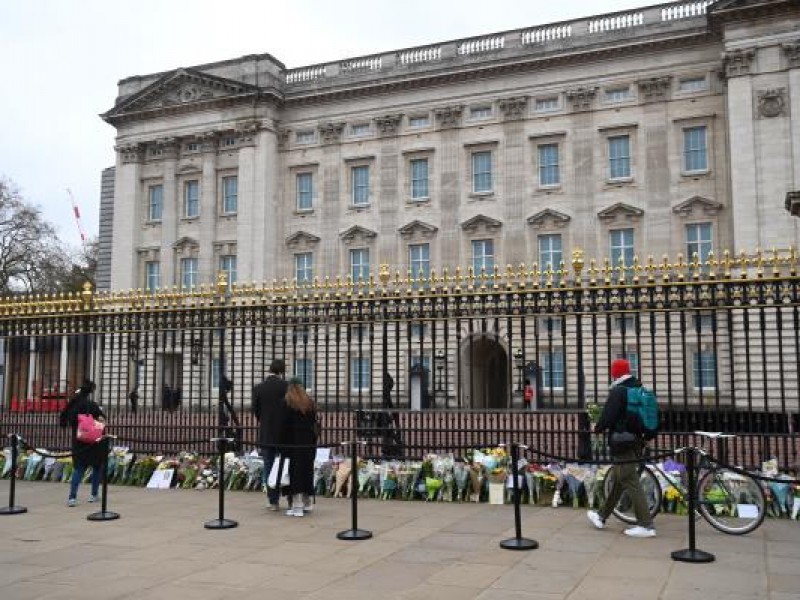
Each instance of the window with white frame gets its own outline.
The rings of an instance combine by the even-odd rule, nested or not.
[[[492,156],[492,151],[480,151],[473,152],[471,157],[472,163],[472,189],[473,193],[488,193],[492,191],[493,187]]]
[[[555,186],[560,184],[559,160],[559,145],[556,143],[538,144],[538,159],[539,185],[543,187],[550,186]]]
[[[429,166],[427,158],[419,158],[410,160],[411,188],[411,196],[412,200],[422,200],[429,198],[429,173],[428,168]]]
[[[613,317],[613,330],[620,332],[624,331],[626,335],[630,334],[635,333],[635,319],[633,315],[622,315]]]
[[[558,110],[559,106],[559,100],[557,96],[552,97],[540,98],[535,100],[535,112],[544,112]]]
[[[371,382],[371,362],[370,358],[361,357],[351,358],[351,392],[362,392],[369,391]]]
[[[607,137],[609,165],[609,175],[610,179],[622,179],[631,177],[630,152],[630,135],[617,135]]]
[[[237,255],[221,255],[219,259],[219,270],[224,273],[229,287],[237,283]]]
[[[303,131],[298,131],[295,136],[295,140],[297,144],[309,144],[315,142],[315,134],[314,130],[305,130]]]
[[[411,354],[409,361],[409,370],[415,370],[419,368],[423,368],[427,374],[427,387],[429,391],[433,389],[433,379],[431,367],[431,358],[429,354]]]
[[[471,241],[472,251],[472,263],[475,274],[479,274],[483,268],[488,274],[493,272],[495,260],[493,239],[482,239]]]
[[[163,185],[158,184],[149,186],[148,191],[148,221],[161,221],[163,212]]]
[[[412,339],[417,339],[424,338],[427,334],[427,325],[424,323],[409,323],[409,334]]]
[[[491,117],[492,113],[491,106],[479,106],[470,108],[470,119],[485,119]]]
[[[414,279],[422,278],[427,280],[430,274],[430,247],[428,243],[416,244],[409,245],[409,267]]]
[[[714,351],[708,350],[693,351],[693,381],[695,389],[715,389],[716,385],[716,355]]]
[[[145,288],[147,292],[155,292],[160,286],[160,261],[149,261],[145,263]]]
[[[311,389],[313,386],[313,360],[309,358],[296,358],[294,361],[294,376],[300,379],[302,384],[305,389]]]
[[[184,217],[189,218],[197,217],[199,214],[199,181],[195,180],[191,180],[184,183]]]
[[[562,259],[562,238],[561,234],[544,234],[538,236],[539,266],[543,273],[550,267],[554,271],[559,270]]]
[[[223,141],[223,146],[228,146],[228,147],[237,145],[236,144],[236,138],[234,137],[225,137]]]
[[[221,370],[222,364],[220,357],[213,357],[210,364],[211,386],[214,389],[219,389],[222,374]]]
[[[709,313],[694,314],[692,321],[694,329],[702,334],[711,332],[714,324],[713,315]]]
[[[311,210],[313,207],[313,174],[309,172],[296,173],[296,207],[298,211],[302,211]]]
[[[199,283],[198,274],[198,258],[182,258],[180,262],[181,270],[181,287],[185,290],[190,290],[196,287]]]
[[[227,176],[222,178],[222,191],[223,195],[222,204],[222,210],[225,215],[235,214],[238,210],[238,176]]]
[[[679,83],[679,90],[682,92],[692,92],[703,91],[707,89],[708,85],[706,77],[701,77],[682,78]]]
[[[693,172],[706,171],[708,167],[707,152],[707,131],[706,126],[696,126],[683,129],[684,142],[683,147],[683,168],[685,172]]]
[[[369,259],[369,248],[362,248],[358,249],[350,249],[350,265],[351,275],[354,282],[364,281],[368,280],[370,268]]]
[[[352,197],[352,204],[355,206],[363,206],[369,203],[369,165],[360,165],[351,167]]]
[[[355,124],[351,126],[351,136],[356,137],[368,135],[370,132],[370,125],[367,123],[358,123],[360,124]]]
[[[605,91],[605,102],[610,103],[622,102],[627,100],[631,98],[630,87],[620,87],[618,88],[609,89]]]
[[[630,228],[625,229],[614,229],[610,231],[610,252],[611,266],[616,269],[620,263],[620,259],[624,260],[624,266],[633,266],[634,250],[634,229]]]
[[[313,268],[313,253],[309,252],[302,253],[298,253],[294,255],[294,265],[295,277],[298,283],[310,283],[313,279],[314,275]]]
[[[701,264],[707,261],[713,245],[712,232],[712,224],[709,222],[700,223],[686,224],[687,259],[691,261],[696,253]]]
[[[563,389],[565,384],[565,368],[563,352],[559,349],[553,349],[552,351],[544,353],[542,364],[542,387],[546,389]]]
[[[418,128],[425,127],[429,126],[430,122],[429,117],[426,115],[422,116],[414,116],[409,118],[409,127],[414,128]]]

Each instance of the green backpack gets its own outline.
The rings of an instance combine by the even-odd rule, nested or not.
[[[660,424],[660,413],[656,395],[653,391],[643,386],[628,388],[627,393],[627,414],[635,416],[641,425],[641,433],[646,440],[653,439],[658,432]]]

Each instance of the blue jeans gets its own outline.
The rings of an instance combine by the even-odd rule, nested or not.
[[[76,499],[78,488],[86,471],[87,465],[80,463],[74,463],[74,468],[70,484],[69,499]],[[98,495],[102,472],[102,467],[92,467],[90,483],[91,481],[91,495],[96,496]]]
[[[277,449],[274,447],[262,447],[261,450],[264,463],[264,468],[262,474],[262,481],[263,485],[267,490],[268,502],[275,505],[279,504],[280,490],[267,487],[267,483],[268,477],[274,463],[277,453]]]

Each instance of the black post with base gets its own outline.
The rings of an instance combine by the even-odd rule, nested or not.
[[[515,525],[515,537],[502,540],[499,544],[501,548],[511,550],[532,550],[537,549],[539,545],[537,541],[522,537],[521,532],[521,514],[520,510],[521,492],[519,485],[518,458],[519,452],[519,447],[528,448],[515,442],[511,444],[511,453],[513,485],[513,498]]]
[[[357,505],[358,488],[357,483],[358,469],[357,454],[356,447],[359,442],[351,441],[352,464],[350,476],[349,489],[351,497],[351,513],[352,525],[351,529],[340,531],[336,536],[339,540],[354,541],[369,539],[373,536],[371,531],[358,528]],[[343,442],[344,445],[349,442]],[[363,444],[367,443],[362,441]]]
[[[230,529],[238,526],[238,522],[234,520],[225,518],[224,513],[225,464],[225,453],[229,443],[235,441],[231,438],[219,437],[210,440],[217,443],[219,460],[218,467],[218,489],[219,493],[218,510],[218,518],[203,523],[205,528],[214,530],[221,529]]]
[[[101,480],[102,484],[101,499],[101,511],[92,513],[86,516],[88,521],[106,521],[119,519],[121,514],[107,510],[108,476],[108,458],[110,451],[110,447],[111,439],[116,436],[105,435],[100,442],[105,446],[105,452],[102,467]]]
[[[8,506],[0,507],[0,515],[12,515],[26,513],[28,509],[22,506],[16,506],[15,501],[16,475],[17,469],[19,435],[12,433],[8,435],[11,445],[11,467],[10,476],[9,499]]]
[[[696,548],[695,528],[696,508],[696,480],[697,476],[696,467],[697,465],[696,458],[697,448],[687,448],[688,503],[688,526],[689,548],[671,552],[671,557],[674,561],[693,563],[709,563],[715,560],[715,555]]]

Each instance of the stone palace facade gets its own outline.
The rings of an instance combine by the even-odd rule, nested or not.
[[[578,246],[590,257],[632,260],[633,256],[707,256],[708,252],[785,248],[800,244],[800,223],[785,210],[800,185],[800,12],[795,1],[679,2],[290,69],[267,53],[121,80],[116,104],[102,117],[116,128],[116,169],[105,174],[102,206],[100,287],[118,289],[210,285],[221,270],[229,272],[231,281],[309,280],[328,275],[363,277],[383,264],[415,275],[443,265],[482,268],[527,262],[556,268]]]

